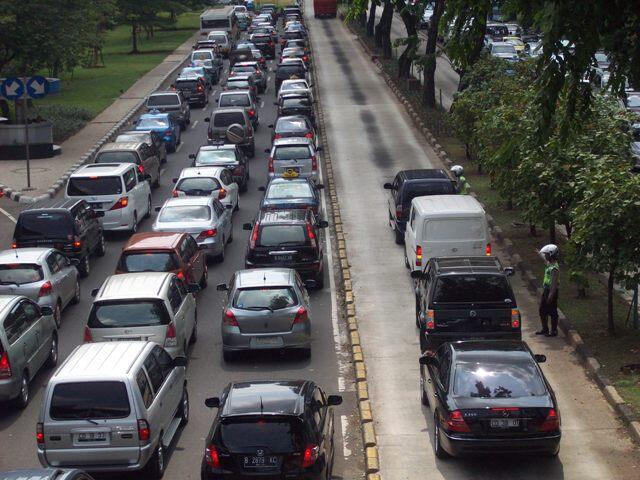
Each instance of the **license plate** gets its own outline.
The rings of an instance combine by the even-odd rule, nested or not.
[[[256,337],[254,340],[256,345],[265,346],[277,346],[282,344],[282,340],[281,337]]]
[[[103,442],[107,440],[107,432],[89,432],[87,433],[81,433],[77,434],[77,442]]]
[[[244,456],[243,459],[243,468],[272,468],[277,467],[278,463],[278,457],[274,456]]]
[[[281,262],[286,262],[294,260],[292,255],[276,255],[273,257],[274,261]]]
[[[99,202],[90,202],[89,205],[94,209],[101,209],[103,207],[103,203]]]
[[[111,341],[141,341],[142,339],[142,337],[138,337],[120,337],[112,338]]]
[[[510,428],[514,428],[519,427],[520,423],[520,419],[500,418],[496,419],[491,419],[490,424],[491,428],[505,429]]]
[[[299,168],[289,168],[284,171],[283,176],[285,178],[295,178],[299,176]]]

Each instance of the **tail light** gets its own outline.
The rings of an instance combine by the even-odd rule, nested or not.
[[[141,174],[144,174],[145,169],[143,165],[138,165],[138,169]]]
[[[250,240],[250,249],[254,249],[257,243],[259,231],[259,225],[260,224],[256,223],[253,228]]]
[[[294,321],[293,320],[293,325],[306,323],[308,320],[308,314],[307,310],[304,306],[300,306],[296,313],[296,315]]]
[[[491,412],[501,413],[508,412],[519,412],[521,408],[517,407],[493,407],[495,408],[491,408]]]
[[[11,247],[12,249],[16,249],[17,248],[17,244],[14,240],[14,242],[12,242]]]
[[[199,84],[197,87],[197,91],[199,92],[203,92],[204,90],[204,89],[203,85]]]
[[[540,432],[546,432],[555,431],[559,430],[560,426],[560,412],[552,408],[550,408],[546,418],[542,424],[539,429]]]
[[[203,240],[207,238],[211,238],[216,236],[217,234],[217,229],[210,229],[203,231],[197,236],[198,240]]]
[[[165,348],[168,347],[173,347],[177,346],[177,334],[175,326],[172,322],[167,325],[164,344]]]
[[[305,448],[302,458],[302,468],[307,468],[315,464],[318,458],[319,454],[319,446],[314,444],[308,444]]]
[[[428,309],[426,313],[426,321],[425,325],[427,330],[431,330],[435,329],[435,311],[431,309]]]
[[[39,422],[38,421],[36,428],[36,440],[38,445],[43,445],[45,439],[44,434],[43,423]]]
[[[490,242],[489,244],[488,242],[485,248],[485,254],[486,256],[490,256],[492,254],[492,250]]]
[[[85,326],[84,331],[83,338],[83,342],[86,343],[92,343],[93,341],[92,335],[90,330],[88,326]]]
[[[262,73],[260,69],[256,69],[256,72],[254,72],[258,75],[260,75]]]
[[[453,410],[448,416],[445,422],[444,428],[449,432],[466,433],[471,431],[469,427],[466,423],[461,412],[458,410]]]
[[[274,135],[274,139],[278,139],[282,138],[282,135],[277,133]]]
[[[274,173],[274,161],[272,157],[269,157],[268,160],[268,172],[270,173]]]
[[[306,224],[307,234],[309,239],[311,243],[314,248],[316,247],[316,237],[312,226],[308,221]]]
[[[511,327],[514,328],[520,328],[521,322],[521,316],[519,310],[520,309],[512,309],[511,312]]]
[[[38,297],[43,297],[51,294],[52,290],[52,285],[50,281],[46,281],[46,282],[42,284],[38,293]]]
[[[239,327],[239,325],[235,316],[231,310],[227,309],[224,314],[223,323],[224,325],[229,326]]]
[[[166,136],[170,136],[173,135],[173,130],[169,129],[164,132],[165,137]]]
[[[79,237],[75,236],[74,237],[72,244],[72,247],[75,249],[80,249],[82,245],[81,239]]]
[[[237,176],[239,176],[243,174],[242,168],[241,166],[237,166],[233,169],[232,173]]]
[[[176,276],[180,279],[184,281],[185,280],[185,276],[183,271],[179,271]]]
[[[212,468],[219,469],[221,466],[219,453],[214,445],[208,445],[205,450],[205,460],[208,466]]]
[[[308,61],[308,55],[307,57],[306,55],[302,57],[303,61],[306,62]]]
[[[250,109],[248,112],[249,116],[252,117],[254,116],[256,112],[254,111],[256,110]]]
[[[175,189],[173,189],[172,192],[172,197],[178,197],[178,195],[179,195],[177,190]]]
[[[304,135],[305,138],[312,139],[313,137],[313,133],[311,132],[309,132]]]
[[[218,195],[218,199],[221,200],[227,197],[227,191],[223,188],[222,187],[219,191]]]
[[[269,47],[273,47],[274,45],[273,41],[271,41],[268,43]]]
[[[143,419],[139,419],[137,422],[138,426],[138,433],[139,441],[145,443],[150,441],[151,434],[149,425],[147,421]]]
[[[415,265],[418,266],[422,266],[422,247],[418,245],[416,248],[416,258]]]
[[[402,205],[397,205],[395,210],[396,218],[399,219],[402,217],[403,213],[403,209]]]
[[[110,209],[111,210],[115,210],[124,208],[128,206],[128,197],[125,196],[118,199],[115,203]]]
[[[318,170],[317,159],[317,158],[314,154],[311,158],[312,162],[312,170]]]
[[[0,378],[9,378],[12,376],[12,372],[10,363],[7,350],[0,355]]]

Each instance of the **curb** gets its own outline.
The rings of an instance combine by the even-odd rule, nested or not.
[[[574,348],[575,352],[580,359],[585,369],[594,382],[602,392],[607,401],[626,426],[632,438],[640,443],[640,422],[630,406],[624,401],[603,371],[599,363],[590,351],[573,325],[559,308],[559,326],[565,335],[565,341]],[[417,114],[396,84],[395,79],[384,71],[383,66],[361,38],[358,33],[349,27],[351,31],[356,37],[359,43],[379,70],[385,81],[398,99],[404,106],[415,126],[422,134],[435,151],[438,158],[445,167],[451,167],[453,163],[435,137],[419,118]],[[511,259],[511,264],[520,271],[527,287],[531,294],[540,296],[542,292],[539,288],[540,283],[533,274],[525,265],[520,256],[514,251],[513,242],[505,236],[501,228],[497,226],[493,218],[487,213],[487,221],[490,227],[492,237],[506,250]],[[470,192],[472,196],[479,200],[474,192]],[[486,209],[485,205],[481,202],[482,207]]]
[[[143,98],[118,121],[113,126],[107,133],[86,152],[80,157],[79,161],[75,163],[58,179],[53,183],[46,193],[35,197],[23,194],[21,191],[15,191],[11,188],[4,185],[0,184],[0,191],[4,192],[5,196],[10,199],[20,203],[34,203],[41,200],[52,198],[62,189],[70,175],[81,166],[92,161],[95,155],[103,145],[110,142],[143,108],[145,103],[146,98]],[[183,60],[179,62],[164,76],[153,86],[153,91],[160,89],[175,73],[179,69],[188,61],[189,54]],[[176,50],[182,47],[181,44]]]
[[[325,190],[330,204],[329,208],[333,217],[332,227],[336,237],[336,255],[338,262],[336,280],[340,280],[344,294],[344,301],[341,306],[343,316],[346,320],[356,384],[356,393],[358,405],[360,426],[363,445],[366,474],[366,480],[381,480],[377,439],[375,431],[367,381],[367,372],[358,327],[354,294],[342,223],[339,201],[334,180],[332,161],[326,129],[324,123],[324,113],[321,101],[316,102],[316,121],[324,149],[322,153],[325,170]],[[317,65],[312,70],[314,97],[319,100],[321,95],[318,89]],[[311,37],[309,43],[312,48]]]

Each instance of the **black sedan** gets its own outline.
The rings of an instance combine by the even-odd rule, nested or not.
[[[290,137],[304,137],[312,140],[314,146],[317,146],[316,132],[309,118],[303,115],[292,115],[288,116],[282,116],[278,118],[275,125],[269,125],[269,128],[273,128],[272,140]]]
[[[314,184],[310,179],[302,178],[274,178],[269,183],[267,187],[259,187],[260,190],[266,192],[261,203],[260,211],[282,209],[304,209],[311,208],[316,217],[321,217],[320,212],[321,207],[320,200],[320,191],[325,186],[321,184]]]
[[[543,355],[534,355],[525,342],[502,340],[445,343],[433,355],[426,355],[420,358],[422,403],[430,406],[433,413],[434,430],[433,447],[437,457],[484,455],[494,453],[535,453],[555,456],[559,453],[561,435],[560,424],[560,414],[554,393],[544,376],[538,364],[547,360]]]

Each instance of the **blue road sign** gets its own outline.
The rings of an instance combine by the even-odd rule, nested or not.
[[[39,99],[45,97],[49,92],[49,83],[45,77],[39,76],[34,76],[26,79],[26,88],[28,96],[34,99]]]
[[[23,95],[25,90],[25,86],[22,80],[18,78],[14,77],[10,77],[5,79],[3,83],[0,86],[0,95],[1,95],[9,100],[16,100],[20,99]]]

